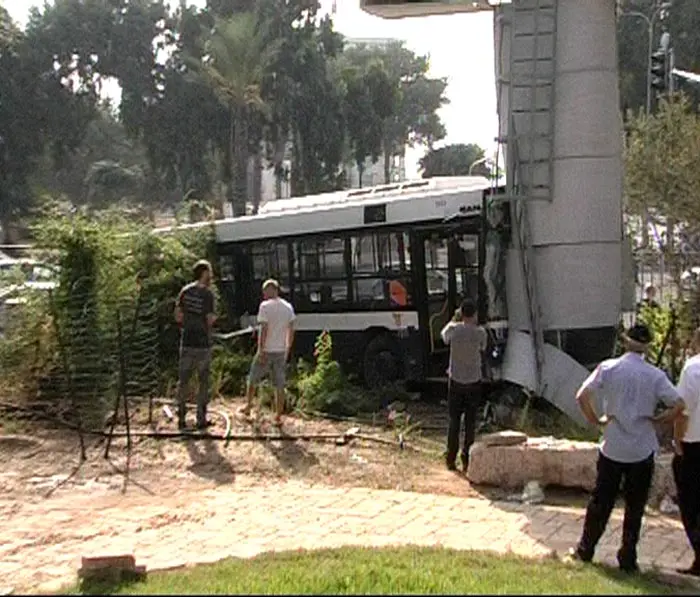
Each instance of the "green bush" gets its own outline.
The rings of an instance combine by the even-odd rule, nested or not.
[[[39,394],[57,398],[70,398],[74,406],[80,406],[80,417],[100,416],[111,401],[121,369],[126,367],[130,391],[136,391],[133,378],[145,375],[154,377],[160,393],[176,378],[179,335],[173,316],[175,298],[182,285],[191,280],[191,266],[199,259],[212,256],[213,230],[206,228],[155,235],[147,224],[139,225],[109,211],[92,220],[78,215],[69,217],[50,213],[36,222],[33,233],[42,261],[58,266],[58,286],[49,298],[45,292],[30,294],[27,303],[14,310],[10,328],[0,343],[0,366],[5,382],[21,388],[27,397],[32,398]],[[145,365],[138,358],[150,359]]]
[[[674,382],[680,373],[683,364],[684,356],[683,348],[692,334],[692,321],[688,305],[682,305],[675,310],[675,323],[671,308],[665,307],[654,308],[644,307],[638,317],[638,321],[646,324],[653,333],[654,338],[649,349],[649,361],[653,364],[657,364],[669,374]]]
[[[232,348],[221,346],[215,346],[213,350],[211,371],[212,377],[212,396],[217,397],[236,397],[245,394],[247,377],[252,361],[252,355],[245,352],[238,345]]]
[[[313,367],[303,361],[299,363],[296,382],[296,390],[298,397],[298,408],[305,411],[323,413],[339,416],[352,416],[377,412],[383,404],[389,402],[384,391],[367,391],[351,383],[341,370],[340,366],[332,357],[332,339],[329,331],[324,331],[316,338],[314,354],[316,361]]]

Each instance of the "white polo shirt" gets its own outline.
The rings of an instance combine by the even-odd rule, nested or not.
[[[677,389],[684,401],[686,406],[688,417],[688,425],[683,441],[688,442],[700,442],[700,353],[687,360],[684,365],[678,383]]]

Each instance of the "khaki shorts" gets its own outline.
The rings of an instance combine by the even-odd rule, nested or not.
[[[262,363],[256,355],[252,363],[248,379],[250,385],[255,386],[259,384],[264,378],[268,377],[277,390],[284,390],[286,383],[286,357],[285,353],[265,353],[265,359]]]

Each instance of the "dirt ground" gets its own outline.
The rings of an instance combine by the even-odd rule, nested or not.
[[[480,495],[463,476],[446,471],[441,457],[443,431],[440,408],[417,407],[413,418],[426,426],[428,431],[406,430],[404,450],[399,447],[398,436],[401,430],[379,423],[375,425],[301,418],[293,416],[286,417],[283,432],[287,435],[342,435],[352,428],[387,444],[357,439],[340,446],[334,441],[220,441],[195,438],[159,440],[135,437],[129,462],[124,438],[114,438],[109,460],[104,459],[105,437],[86,436],[88,460],[79,468],[79,439],[74,431],[7,420],[0,424],[0,499],[41,499],[55,492],[75,491],[101,493],[132,491],[160,494],[183,493],[189,486],[200,488],[201,484],[266,483],[277,480],[298,479],[326,485],[391,489],[469,497]],[[220,412],[228,416],[232,435],[277,434],[269,413],[263,412],[258,422],[246,420],[236,414],[240,401],[215,402],[209,407],[213,426],[209,433],[225,435],[227,422]],[[154,426],[146,425],[147,408],[141,405],[132,416],[132,431],[176,431],[176,425],[162,405],[154,407]],[[116,431],[125,431],[121,424]]]

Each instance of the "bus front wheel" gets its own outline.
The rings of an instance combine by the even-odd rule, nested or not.
[[[389,334],[384,333],[373,337],[366,346],[364,354],[363,373],[365,384],[370,388],[385,386],[395,382],[402,378],[402,366],[400,352],[396,342]]]

